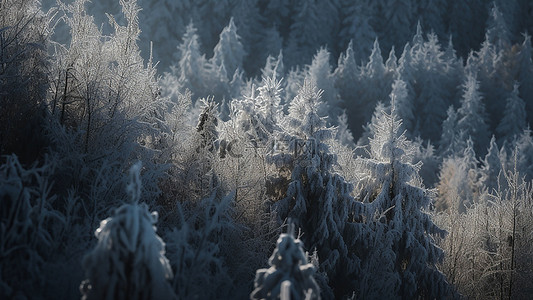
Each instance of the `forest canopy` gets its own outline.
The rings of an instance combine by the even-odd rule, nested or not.
[[[445,298],[524,299],[533,293],[533,156],[533,63],[532,58],[533,2],[525,0],[502,1],[238,0],[173,1],[169,0],[70,1],[0,0],[0,271],[0,299],[274,299],[441,299]]]

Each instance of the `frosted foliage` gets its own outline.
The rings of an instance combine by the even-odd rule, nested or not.
[[[480,172],[480,182],[491,192],[497,188],[502,184],[501,179],[503,179],[502,168],[502,162],[500,158],[500,153],[494,136],[492,136],[487,154],[482,162],[482,166]]]
[[[226,260],[229,254],[221,252],[228,247],[227,243],[230,243],[230,236],[239,232],[230,216],[234,194],[222,195],[220,190],[214,189],[210,196],[203,199],[194,207],[188,208],[180,202],[176,207],[178,219],[178,225],[170,230],[166,235],[168,257],[175,272],[172,282],[179,299],[212,299],[229,297],[230,286],[227,282],[232,281],[227,272]]]
[[[528,128],[524,129],[522,133],[518,136],[515,142],[515,148],[512,155],[514,157],[516,154],[517,160],[518,171],[525,176],[527,180],[533,179],[533,138],[532,131]]]
[[[59,211],[53,209],[52,204],[58,197],[52,194],[52,184],[49,178],[55,166],[53,161],[47,160],[39,167],[35,166],[28,168],[23,167],[16,155],[4,156],[4,163],[0,165],[0,216],[0,253],[2,260],[0,267],[0,297],[7,299],[11,297],[19,297],[28,291],[28,287],[38,286],[43,279],[43,268],[50,254],[61,249],[64,245],[61,233],[68,218]]]
[[[191,22],[187,27],[184,35],[182,38],[182,42],[178,47],[178,51],[175,55],[175,59],[177,62],[177,66],[172,68],[172,73],[176,78],[178,86],[180,92],[183,93],[185,89],[189,89],[195,96],[203,95],[201,90],[203,87],[206,74],[206,61],[205,56],[202,55],[200,51],[200,46],[196,29]],[[172,87],[167,84],[168,88],[172,88]]]
[[[145,204],[125,204],[116,210],[113,216],[101,222],[100,227],[96,230],[95,235],[98,240],[98,245],[83,259],[83,265],[88,278],[80,288],[84,294],[83,299],[174,299],[173,291],[167,281],[172,278],[172,271],[168,261],[165,256],[164,243],[156,234],[153,226],[157,220],[157,213],[149,213]]]
[[[335,116],[340,114],[339,102],[336,89],[334,85],[334,79],[329,61],[330,57],[330,53],[325,48],[321,48],[314,57],[312,62],[307,71],[306,78],[310,83],[323,92],[321,96],[323,100],[321,103],[318,114],[322,116]]]
[[[406,83],[401,79],[396,79],[393,84],[392,91],[390,95],[391,101],[395,105],[394,109],[398,115],[399,118],[403,120],[403,128],[411,132],[413,128],[414,119],[413,110],[413,106],[408,94]]]
[[[444,158],[454,153],[464,150],[464,141],[461,140],[460,132],[458,132],[457,126],[457,122],[458,116],[456,110],[451,105],[447,111],[447,117],[444,121],[442,125],[442,132],[439,144],[439,151]]]
[[[214,47],[214,55],[212,59],[213,64],[218,67],[222,67],[228,77],[232,76],[238,68],[242,68],[242,64],[245,54],[244,49],[240,41],[240,37],[237,33],[237,29],[232,17],[227,26],[222,30],[218,44]]]
[[[319,114],[320,112],[320,106],[322,103],[322,91],[318,90],[316,86],[306,79],[303,85],[296,96],[289,105],[289,113],[286,126],[288,131],[303,138],[315,138],[321,140],[328,137],[332,132],[328,130],[324,130],[326,123],[325,118]]]
[[[516,136],[520,134],[526,127],[527,122],[526,119],[526,112],[525,105],[524,101],[520,98],[519,93],[519,85],[515,83],[513,90],[510,95],[506,100],[506,105],[503,119],[500,122],[496,130],[499,135],[510,141]]]
[[[531,36],[525,33],[524,39],[517,57],[518,73],[517,77],[520,83],[519,90],[520,95],[523,100],[531,99],[533,96],[533,63],[531,55],[532,55]],[[533,105],[532,101],[526,101],[526,106],[528,121],[530,125],[533,124]]]
[[[257,107],[262,116],[267,122],[269,127],[274,126],[277,122],[280,117],[281,99],[281,84],[282,84],[281,80],[277,80],[275,74],[271,77],[264,77],[263,79],[262,86],[258,88],[259,94]]]
[[[280,223],[289,218],[304,231],[303,241],[311,249],[316,248],[318,257],[320,261],[320,271],[327,275],[329,285],[337,297],[346,296],[353,290],[354,282],[359,271],[359,259],[355,256],[350,254],[349,249],[355,246],[354,237],[362,234],[354,229],[355,225],[349,223],[349,214],[359,214],[362,209],[360,203],[356,202],[350,194],[353,186],[333,170],[336,163],[336,155],[332,153],[326,142],[333,137],[334,129],[326,127],[324,121],[316,115],[316,102],[318,98],[317,91],[313,86],[306,82],[290,106],[288,119],[292,136],[288,136],[290,140],[289,153],[277,154],[270,159],[274,162],[279,163],[289,155],[293,156],[286,163],[290,164],[290,183],[288,184],[285,197],[274,204],[272,208]]]
[[[385,67],[383,62],[383,58],[381,52],[380,46],[377,37],[374,42],[371,54],[369,60],[364,69],[365,75],[369,77],[376,78],[380,78],[385,72]]]
[[[336,138],[344,145],[350,147],[351,147],[355,146],[354,139],[351,131],[348,127],[348,118],[346,114],[346,113],[345,109],[339,117],[337,123],[339,124],[337,130]]]
[[[497,52],[501,51],[509,47],[510,43],[510,35],[508,27],[506,22],[502,13],[499,9],[495,2],[494,2],[490,12],[487,27],[486,36],[486,40],[490,43],[496,47]]]
[[[299,239],[295,239],[291,234],[281,234],[277,241],[277,244],[269,261],[270,268],[257,270],[254,285],[254,290],[249,297],[253,299],[320,299],[320,293],[319,288],[313,276],[316,271],[315,266],[308,262],[307,254],[303,250],[303,244]],[[283,291],[287,289],[290,291]]]
[[[421,183],[418,173],[420,166],[410,163],[414,150],[412,144],[399,131],[400,123],[393,109],[392,114],[383,113],[374,126],[374,136],[370,138],[371,159],[359,158],[358,162],[366,175],[356,188],[362,201],[369,202],[367,209],[367,217],[378,220],[386,225],[383,242],[389,242],[395,254],[395,262],[390,268],[381,271],[398,281],[397,292],[403,298],[415,298],[424,295],[431,298],[438,298],[448,294],[449,287],[444,276],[435,266],[443,260],[444,253],[434,242],[434,237],[443,237],[446,233],[434,224],[427,212],[434,197],[434,192],[421,187]],[[391,293],[397,289],[391,288]]]
[[[262,78],[274,78],[280,80],[282,79],[285,73],[283,61],[283,55],[282,51],[280,51],[277,57],[277,58],[270,55],[268,56],[266,60],[265,65],[261,70]]]
[[[485,153],[489,143],[489,129],[486,120],[487,116],[485,110],[483,99],[479,91],[479,83],[474,76],[468,76],[464,85],[463,96],[461,100],[461,106],[457,111],[458,116],[457,127],[461,135],[463,141],[471,137],[474,141],[474,147],[477,154],[481,155]]]
[[[84,257],[82,265],[85,270],[87,278],[80,287],[84,299],[174,299],[175,295],[167,281],[172,278],[172,271],[168,260],[165,256],[165,245],[161,238],[155,233],[155,224],[158,218],[157,212],[149,213],[147,205],[137,203],[140,190],[140,164],[136,164],[131,169],[131,179],[128,189],[134,203],[123,205],[114,211],[112,217],[103,220],[95,233],[98,242],[95,248]]]
[[[410,143],[403,134],[399,135],[400,129],[403,122],[398,118],[396,113],[388,114],[384,111],[382,111],[376,122],[372,124],[373,132],[374,136],[370,138],[370,152],[373,157],[379,160],[391,162],[395,160],[403,160],[410,161],[409,157],[413,155]]]
[[[355,51],[354,51],[358,61],[367,57],[370,53],[371,46],[376,35],[373,28],[370,24],[371,20],[370,14],[375,10],[375,1],[344,1],[344,5],[343,9],[345,14],[340,35],[350,40],[350,44],[349,48],[353,47]],[[355,41],[355,45],[353,45],[353,41]],[[338,45],[344,47],[345,45]]]

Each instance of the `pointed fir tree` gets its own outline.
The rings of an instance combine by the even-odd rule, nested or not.
[[[240,233],[232,217],[234,194],[224,195],[218,186],[212,190],[208,196],[193,205],[188,201],[178,202],[174,211],[176,224],[168,231],[165,237],[167,241],[167,255],[175,272],[172,282],[173,287],[179,299],[203,299],[226,298],[231,297],[232,288],[228,284],[231,279],[228,268],[228,256],[225,252],[230,246],[235,241],[234,236]],[[205,288],[208,282],[210,288]]]
[[[526,114],[525,105],[524,101],[520,98],[519,93],[519,86],[516,82],[510,96],[506,100],[506,105],[503,119],[500,122],[497,128],[496,127],[496,131],[500,138],[505,141],[511,141],[523,131],[526,127]]]
[[[181,43],[178,47],[178,52],[174,54],[175,65],[171,67],[171,72],[166,74],[162,81],[163,91],[171,97],[180,94],[184,94],[187,89],[192,92],[193,98],[207,96],[205,93],[206,67],[207,61],[204,55],[201,54],[197,31],[192,22],[187,27]]]
[[[487,190],[490,194],[500,187],[504,187],[503,184],[504,174],[500,172],[502,172],[502,162],[500,158],[500,152],[496,143],[496,138],[495,140],[494,134],[491,139],[489,148],[485,157],[482,161],[482,165],[480,169],[480,182]]]
[[[352,188],[351,184],[333,170],[337,157],[330,151],[326,141],[334,137],[334,130],[326,126],[325,120],[317,114],[319,108],[320,94],[313,85],[306,80],[298,95],[291,103],[285,126],[288,133],[289,145],[289,152],[275,154],[268,160],[277,165],[288,164],[291,171],[290,180],[285,197],[275,203],[272,208],[280,222],[289,218],[303,231],[303,242],[311,249],[316,249],[320,264],[320,271],[326,273],[329,287],[320,286],[324,295],[331,293],[330,287],[335,293],[335,298],[349,295],[354,289],[359,273],[359,260],[356,255],[350,252],[359,238],[364,226],[360,224],[350,223],[350,216],[359,216],[362,210],[361,204],[355,201],[350,195]]]
[[[83,295],[82,299],[176,299],[175,295],[168,281],[173,276],[168,260],[165,256],[165,245],[161,238],[155,233],[155,226],[158,216],[157,212],[149,213],[147,205],[139,203],[141,191],[140,172],[141,166],[138,162],[130,169],[130,182],[127,188],[131,198],[131,203],[124,204],[115,211],[112,216],[102,221],[95,233],[99,244],[84,257],[82,264],[85,270],[87,279],[82,284],[80,288]]]
[[[475,77],[471,75],[467,75],[467,78],[463,86],[463,96],[461,100],[461,106],[457,111],[458,116],[457,129],[460,133],[462,141],[467,140],[470,136],[474,141],[474,147],[476,154],[481,156],[485,155],[487,149],[489,144],[489,129],[486,122],[487,118],[482,96],[479,91],[479,83]]]
[[[232,78],[237,69],[242,69],[243,60],[246,54],[242,45],[240,36],[238,35],[236,26],[233,18],[231,18],[228,25],[224,28],[220,34],[219,41],[214,49],[214,54],[210,62],[217,68],[226,72],[227,79]]]
[[[353,132],[359,135],[361,125],[358,118],[361,112],[358,109],[361,100],[357,96],[359,86],[356,84],[359,79],[360,69],[356,62],[356,59],[353,47],[353,41],[350,41],[345,52],[340,54],[338,61],[337,67],[334,72],[335,84],[339,97],[346,107],[347,114],[351,116],[348,120],[348,126]]]
[[[345,110],[344,109],[342,113],[338,118],[337,125],[338,123],[336,138],[338,140],[344,145],[350,147],[354,147],[355,145],[354,138],[352,133],[348,126],[348,118]]]
[[[339,35],[340,37],[338,47],[343,50],[349,43],[348,48],[353,48],[353,54],[355,55],[356,61],[360,61],[368,57],[372,48],[372,44],[376,37],[376,34],[371,25],[371,19],[377,8],[375,1],[354,1],[344,0],[340,2],[342,18],[341,29]]]
[[[391,92],[390,96],[391,102],[396,106],[393,108],[397,113],[399,118],[404,120],[402,124],[402,129],[406,130],[408,135],[414,132],[414,117],[413,110],[414,110],[411,98],[409,97],[406,84],[400,77],[394,81]]]
[[[311,65],[308,66],[306,78],[312,85],[323,91],[321,98],[322,98],[321,106],[318,113],[323,116],[337,116],[341,114],[341,106],[339,97],[338,97],[334,82],[334,78],[329,60],[330,58],[330,53],[325,48],[321,48],[313,58]],[[332,118],[329,120],[335,122],[337,119]]]
[[[267,58],[264,66],[261,70],[261,77],[264,78],[274,78],[280,80],[282,79],[284,74],[285,74],[285,69],[283,61],[283,54],[281,49],[277,57],[270,55]]]
[[[489,17],[487,23],[486,37],[485,38],[490,44],[494,45],[496,52],[500,52],[505,50],[509,48],[511,44],[510,32],[506,21],[502,13],[494,1],[489,13]],[[505,4],[508,5],[508,3]]]
[[[376,30],[380,35],[380,38],[383,42],[384,49],[389,51],[394,43],[397,43],[401,45],[408,41],[412,28],[414,25],[416,20],[414,18],[417,12],[417,2],[413,1],[383,0],[384,1],[379,1],[381,5],[379,14],[383,17],[375,19],[377,23]]]
[[[532,54],[533,52],[531,44],[531,36],[527,34],[524,34],[524,40],[521,45],[520,50],[517,54],[516,61],[517,71],[516,80],[520,83],[519,89],[519,93],[521,96],[521,98],[525,100],[528,124],[533,124],[533,105],[532,101],[526,101],[529,99],[533,99],[533,67]]]
[[[313,264],[309,263],[307,255],[303,250],[303,242],[292,235],[295,233],[286,233],[279,236],[277,244],[268,262],[270,267],[266,269],[261,269],[257,270],[254,285],[254,291],[250,294],[250,299],[296,299],[320,299],[320,292],[317,284],[313,277],[316,270]]]
[[[517,157],[517,164],[519,173],[523,175],[526,180],[533,180],[533,137],[532,132],[528,126],[517,138],[515,142],[515,148],[512,153],[512,157]],[[508,171],[512,166],[508,166]]]
[[[390,289],[395,293],[387,297],[399,297],[405,299],[411,299],[419,297],[432,298],[439,298],[449,296],[450,288],[445,277],[437,268],[437,264],[441,263],[444,257],[443,251],[436,245],[434,238],[444,236],[446,232],[433,223],[430,216],[426,211],[433,201],[433,192],[422,187],[418,173],[420,165],[411,163],[414,152],[411,142],[406,139],[404,134],[400,132],[401,123],[394,109],[390,114],[383,112],[378,122],[374,126],[374,135],[370,140],[370,158],[358,158],[361,169],[367,176],[358,185],[356,192],[360,200],[369,203],[367,207],[367,219],[377,216],[377,220],[386,226],[384,237],[389,240],[394,254],[392,268],[384,271],[387,276],[395,279],[398,285]]]
[[[441,137],[439,143],[439,152],[442,157],[447,157],[452,155],[456,153],[460,153],[464,150],[465,146],[465,141],[462,140],[462,135],[457,126],[458,119],[458,115],[455,109],[451,105],[447,111],[447,118],[443,121]]]
[[[446,117],[446,110],[452,103],[454,86],[448,83],[448,76],[446,67],[446,63],[443,59],[444,52],[441,49],[436,34],[428,34],[428,38],[418,55],[418,69],[415,76],[417,93],[415,102],[417,106],[421,107],[417,114],[421,116],[420,136],[425,139],[436,140],[440,137],[441,125]]]

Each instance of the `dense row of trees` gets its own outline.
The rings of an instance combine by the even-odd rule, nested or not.
[[[516,30],[528,27],[526,1],[494,3],[485,11],[488,21],[473,20],[471,35],[456,28],[460,14],[479,13],[485,1],[468,2],[467,9],[457,2],[336,1],[210,1],[178,2],[180,11],[192,10],[192,18],[177,25],[184,31],[169,71],[159,76],[152,55],[144,60],[138,45],[143,36],[139,28],[140,9],[135,0],[120,0],[121,15],[108,15],[107,25],[101,27],[86,10],[101,3],[82,0],[54,5],[45,12],[34,0],[9,0],[0,2],[0,120],[5,126],[0,127],[0,298],[76,298],[95,299],[251,298],[255,299],[412,298],[526,298],[531,292],[533,241],[533,137],[528,125],[533,117],[533,67],[530,35],[517,39]],[[467,52],[478,37],[475,32],[482,30],[479,50]],[[521,18],[504,19],[521,10]],[[165,1],[159,9],[172,11]],[[67,29],[67,40],[59,34]]]

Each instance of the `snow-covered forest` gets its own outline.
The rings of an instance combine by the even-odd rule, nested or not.
[[[533,180],[533,70],[531,36],[533,32],[533,2],[528,0],[179,0],[66,0],[0,0],[0,299],[529,299],[533,293]]]

